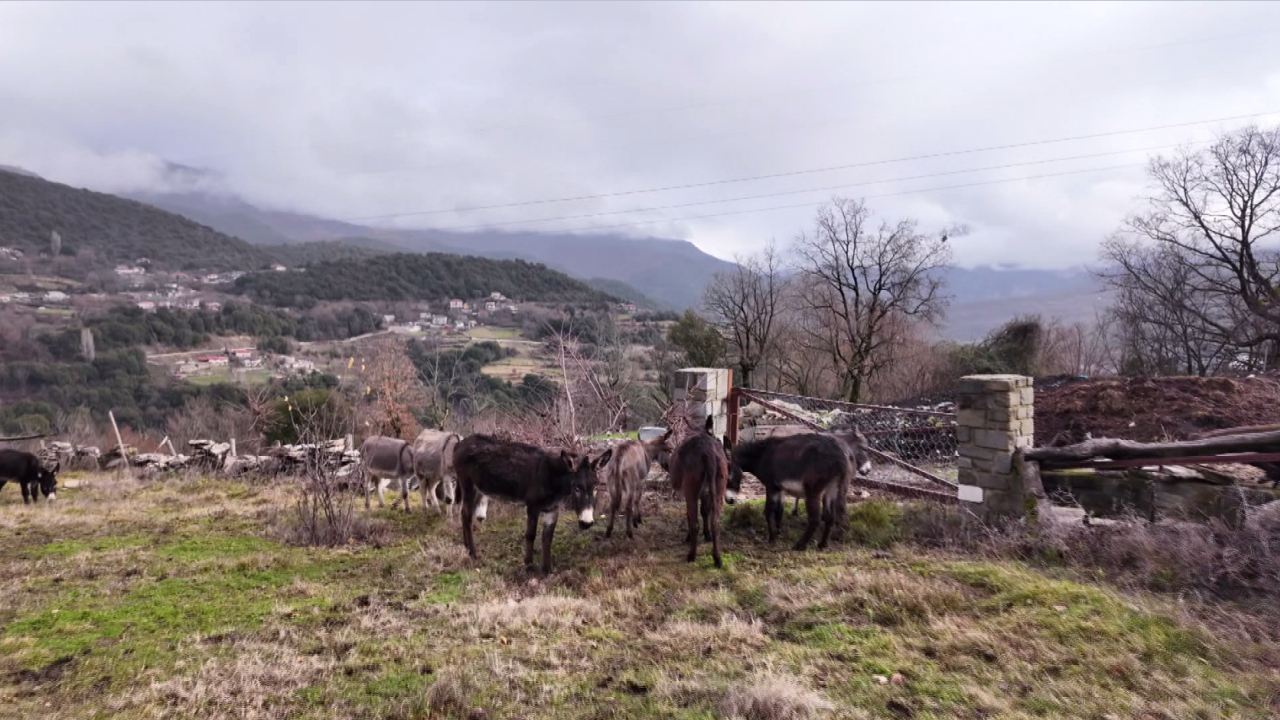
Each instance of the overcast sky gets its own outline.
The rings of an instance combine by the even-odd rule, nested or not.
[[[961,222],[973,232],[954,243],[958,262],[967,265],[1011,260],[1033,268],[1084,263],[1144,190],[1144,157],[1180,143],[1199,142],[1250,120],[1208,121],[1280,110],[1280,3],[779,4],[531,3],[2,4],[0,13],[0,163],[18,165],[59,181],[111,191],[156,187],[163,160],[211,169],[220,189],[261,205],[385,225],[455,227],[605,213],[596,217],[502,225],[510,229],[563,231],[629,224],[615,231],[688,240],[726,259],[774,238],[784,243],[811,222],[816,205],[833,194],[864,197],[880,216],[917,218],[929,230]],[[468,208],[612,193],[609,197],[478,210]],[[784,173],[783,177],[660,191],[615,194]],[[1134,132],[1061,142],[1041,142],[1130,130]],[[1280,111],[1253,120],[1275,126]]]

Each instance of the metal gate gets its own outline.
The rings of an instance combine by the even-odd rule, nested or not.
[[[870,487],[903,496],[952,503],[957,502],[957,465],[956,414],[948,403],[932,408],[907,408],[844,402],[748,388],[735,388],[729,399],[729,426],[732,433],[742,426],[754,428],[757,433],[784,424],[783,419],[817,430],[857,427],[868,439],[874,466],[869,477],[859,477],[857,481]]]

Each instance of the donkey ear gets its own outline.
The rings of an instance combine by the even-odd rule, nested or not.
[[[613,454],[613,448],[609,448],[594,460],[593,463],[596,469],[604,467],[610,460]]]
[[[725,435],[722,439],[723,446],[726,451],[731,451],[733,446],[732,442],[730,440],[728,435]]]
[[[581,457],[567,450],[562,450],[561,455],[561,460],[564,464],[567,470],[572,472],[578,470],[581,462]]]
[[[714,416],[708,415],[706,420],[705,427],[705,431],[709,433],[713,433],[714,429]]]

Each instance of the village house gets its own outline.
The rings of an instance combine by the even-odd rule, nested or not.
[[[502,302],[508,300],[502,293],[498,292],[492,292],[490,295],[490,299],[497,302]]]
[[[221,310],[222,306],[221,302],[214,301],[204,303],[205,308],[210,311],[216,312]]]
[[[141,301],[136,303],[137,307],[145,311],[150,312],[154,312],[156,308],[155,302],[151,301]]]
[[[495,311],[497,308],[497,302],[490,300],[485,303],[485,310],[489,312]]]
[[[254,348],[242,348],[240,349],[234,349],[230,351],[230,355],[237,358],[242,359],[251,357],[254,351]]]
[[[449,308],[452,310],[459,310],[464,308],[465,304],[463,300],[459,299],[451,299],[449,302]]]
[[[12,295],[8,294],[0,294],[0,303],[9,303],[13,300]]]
[[[199,371],[199,367],[196,363],[188,362],[178,364],[175,371],[180,376],[186,376],[194,374]]]
[[[285,272],[287,269],[287,267],[281,264],[271,264],[271,270],[277,272]]]
[[[197,358],[198,362],[205,363],[211,366],[226,366],[230,363],[228,357],[224,355],[211,355],[207,356],[201,356]]]
[[[144,275],[146,272],[145,268],[137,266],[119,265],[115,267],[115,273],[119,276],[137,276]]]
[[[64,292],[53,290],[45,293],[43,297],[44,302],[53,303],[63,303],[69,301],[69,296]]]
[[[445,326],[448,322],[448,317],[444,315],[432,315],[430,318],[430,322],[432,326],[437,327],[441,327]]]

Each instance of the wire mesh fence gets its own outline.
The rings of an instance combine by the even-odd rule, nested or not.
[[[954,493],[957,475],[956,411],[953,403],[911,408],[859,404],[744,388],[740,393],[740,416],[743,439],[761,438],[780,432],[793,432],[797,426],[835,430],[856,427],[866,436],[874,457],[871,479],[902,486]]]

